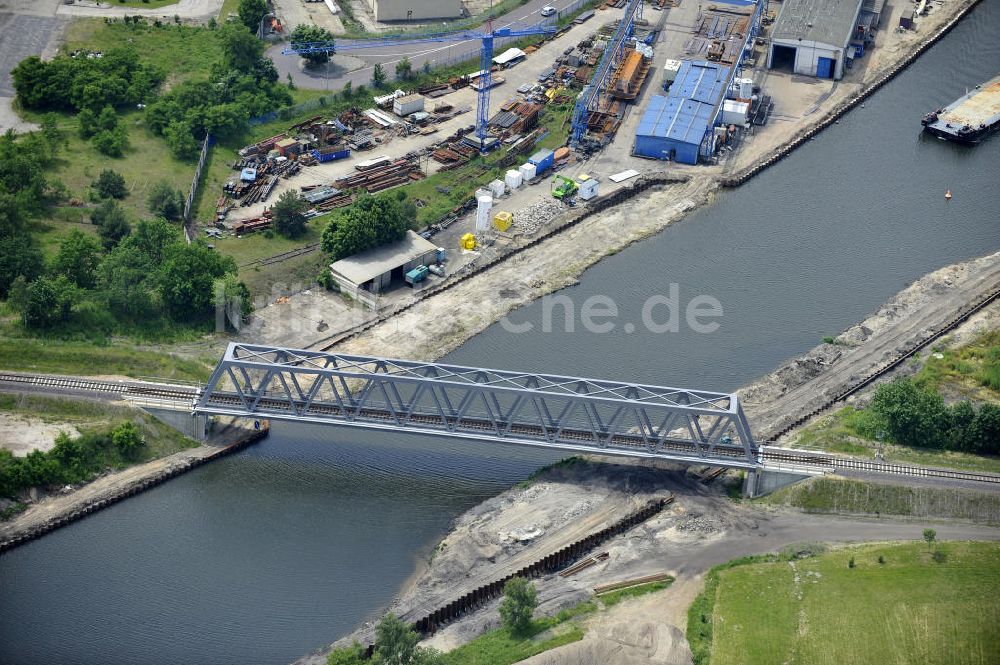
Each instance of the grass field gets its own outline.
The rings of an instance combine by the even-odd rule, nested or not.
[[[937,347],[925,360],[915,379],[918,385],[937,390],[945,388],[971,399],[988,400],[1000,402],[1000,330],[993,330],[983,334],[970,343],[956,348]]]
[[[87,341],[67,341],[51,339],[29,339],[10,337],[0,337],[0,366],[7,370],[42,373],[89,375],[121,375],[135,377],[153,377],[177,380],[206,381],[218,359],[214,356],[191,358],[145,348],[122,342],[106,346],[97,346]]]
[[[871,545],[843,548],[800,560],[774,556],[768,561],[749,559],[744,564],[712,569],[705,594],[696,600],[689,615],[688,638],[694,641],[697,665],[771,665],[785,663],[792,665],[908,665],[987,665],[996,663],[1000,648],[1000,605],[995,601],[1000,590],[1000,543],[941,543],[934,546],[943,553],[943,562],[935,562],[924,543]],[[702,639],[706,625],[709,640]],[[853,557],[855,568],[847,566]]]
[[[864,482],[833,477],[821,477],[783,488],[758,500],[762,503],[791,507],[814,513],[836,513],[965,519],[995,524],[1000,523],[1000,495],[995,492],[960,489],[945,489]]]
[[[78,431],[98,430],[103,431],[125,420],[132,420],[141,426],[146,443],[142,453],[136,462],[142,462],[161,457],[199,445],[196,441],[183,435],[177,430],[159,421],[138,409],[88,400],[50,397],[41,395],[0,393],[0,412],[40,419],[46,422],[63,423],[74,426]]]

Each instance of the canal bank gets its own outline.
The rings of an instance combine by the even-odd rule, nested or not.
[[[58,528],[66,526],[128,498],[139,494],[200,466],[237,452],[265,438],[269,432],[267,427],[254,429],[243,427],[229,419],[226,423],[210,434],[208,441],[199,447],[106,474],[67,493],[49,496],[31,505],[21,514],[0,524],[0,554],[25,544]]]
[[[0,557],[0,644],[7,661],[79,663],[285,663],[377,616],[450,528],[453,519],[555,459],[536,450],[281,424],[263,441]],[[714,204],[689,214],[689,219],[590,268],[565,293],[581,300],[595,293],[615,298],[624,318],[637,314],[646,297],[678,282],[683,292],[714,294],[726,308],[722,327],[710,336],[685,332],[669,335],[572,333],[511,334],[494,325],[449,355],[448,361],[729,390],[747,384],[858,321],[921,275],[999,248],[995,222],[981,213],[993,208],[1000,156],[996,140],[968,152],[919,137],[919,114],[959,96],[966,82],[1000,69],[996,3],[981,3],[966,21],[860,108],[736,191],[718,192]],[[540,305],[530,305],[513,314],[515,321],[540,323]],[[941,193],[950,187],[956,195],[946,209]],[[604,226],[620,221],[611,213]]]

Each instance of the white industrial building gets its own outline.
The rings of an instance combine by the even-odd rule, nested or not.
[[[461,0],[368,0],[377,21],[400,21],[454,18],[461,17],[464,9]]]
[[[768,68],[789,69],[797,74],[840,80],[843,76],[846,59],[853,56],[854,49],[850,44],[857,30],[859,16],[864,0],[785,0],[772,30],[767,64]]]

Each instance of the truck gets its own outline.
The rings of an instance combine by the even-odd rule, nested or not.
[[[578,184],[573,179],[560,175],[556,175],[553,179],[551,192],[554,198],[561,200],[565,200],[575,194],[579,188]]]

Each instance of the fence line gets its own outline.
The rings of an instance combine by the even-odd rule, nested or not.
[[[196,231],[190,226],[192,208],[199,185],[209,149],[214,142],[210,133],[206,133],[206,136],[203,142],[197,167],[195,171],[183,211],[183,216],[185,235],[188,243],[192,242],[196,236]]]

